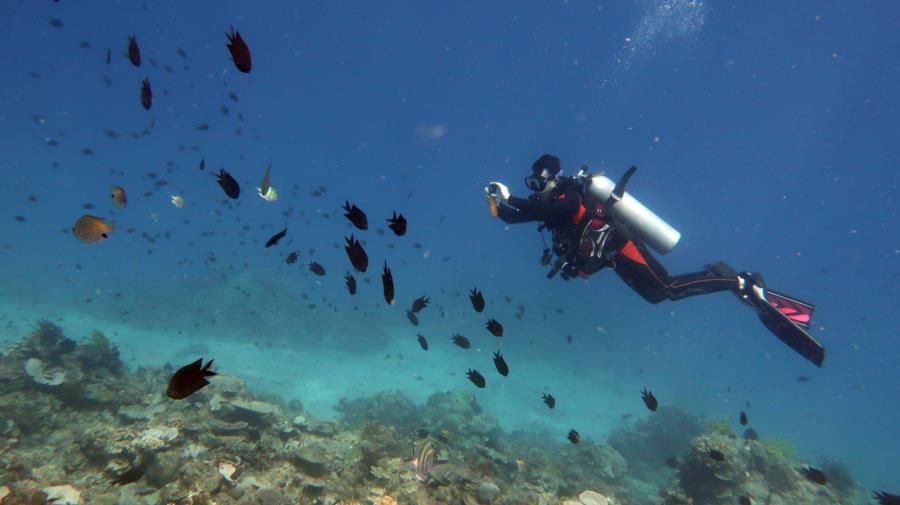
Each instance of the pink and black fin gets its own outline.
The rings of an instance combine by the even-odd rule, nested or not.
[[[815,309],[814,305],[774,291],[765,289],[765,299],[759,303],[758,312],[759,317],[765,326],[783,342],[818,367],[822,367],[825,355],[825,349],[808,331],[812,314]]]
[[[808,330],[812,315],[815,309],[815,305],[795,298],[769,289],[766,289],[766,298],[769,303],[796,324],[802,327],[803,329]]]

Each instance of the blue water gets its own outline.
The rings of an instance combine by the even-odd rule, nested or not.
[[[843,460],[866,487],[898,489],[896,468],[889,464],[899,452],[898,324],[892,319],[900,298],[898,192],[900,153],[900,6],[895,2],[691,2],[678,0],[625,2],[215,2],[105,2],[102,7],[64,0],[3,3],[0,128],[3,150],[0,227],[0,314],[4,340],[19,338],[36,317],[63,318],[66,331],[79,338],[95,327],[108,332],[134,364],[184,364],[207,352],[222,370],[294,399],[326,417],[335,401],[395,386],[420,401],[436,390],[471,387],[463,372],[478,367],[489,379],[478,401],[507,427],[543,427],[561,436],[574,426],[587,438],[602,439],[623,414],[646,415],[638,391],[649,386],[663,404],[679,405],[701,415],[735,418],[749,400],[752,425],[764,437],[789,438],[805,461]],[[813,330],[828,349],[825,367],[817,370],[770,335],[749,311],[727,293],[648,306],[609,271],[584,281],[547,280],[537,262],[542,246],[532,224],[508,228],[488,215],[481,189],[491,180],[504,181],[520,196],[532,161],[545,151],[559,155],[569,175],[583,162],[617,177],[632,163],[640,167],[628,189],[683,233],[682,243],[662,260],[676,274],[716,260],[763,273],[770,286],[818,304]],[[349,266],[341,246],[350,232],[365,240],[371,264],[357,298],[348,298],[341,278]],[[83,245],[68,230],[84,212],[112,219],[117,229],[106,242]],[[229,60],[224,33],[233,24],[253,51],[253,72],[241,75]],[[238,179],[245,193],[229,208],[210,173],[224,167]],[[369,213],[370,231],[351,231],[339,208],[348,199]],[[386,260],[397,284],[397,305],[384,306],[378,274]],[[253,192],[270,160],[279,202],[266,203]],[[403,309],[422,294],[432,297],[418,330],[407,323]],[[410,219],[407,237],[377,233],[394,210]],[[513,372],[506,381],[493,373],[490,352],[501,347]],[[136,34],[145,62],[135,69],[124,55],[129,34]],[[474,314],[465,295],[474,285],[486,292],[486,314]],[[111,183],[127,188],[130,205],[116,211],[107,197]],[[140,79],[150,77],[156,101],[148,112],[139,103]],[[482,326],[488,316],[507,326],[502,340],[489,336]],[[474,349],[462,352],[448,342],[452,332],[470,336]],[[542,391],[553,391],[560,406],[551,412],[538,402]],[[313,258],[328,269],[326,277],[313,277],[303,266]],[[287,225],[288,236],[267,250],[264,241]],[[429,338],[432,349],[423,354],[414,340],[417,331]],[[169,184],[143,197],[154,185],[150,171]],[[300,263],[288,267],[283,257],[299,249]],[[184,210],[168,203],[174,193],[186,199]],[[323,197],[309,196],[320,185],[327,189]]]

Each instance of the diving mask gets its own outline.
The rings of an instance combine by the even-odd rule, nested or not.
[[[525,184],[528,189],[532,191],[537,192],[542,191],[546,185],[547,179],[539,175],[533,175],[525,177]]]

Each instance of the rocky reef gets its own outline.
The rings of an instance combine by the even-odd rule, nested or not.
[[[665,491],[664,505],[678,505],[694,503],[715,504],[728,504],[741,503],[782,505],[795,504],[836,505],[858,503],[868,503],[862,491],[852,480],[834,481],[835,473],[831,483],[819,484],[804,476],[808,467],[788,460],[756,440],[741,440],[733,431],[716,429],[699,435],[692,440],[690,454],[677,458],[673,467],[678,476],[676,484]]]
[[[0,357],[0,505],[62,504],[209,505],[365,504],[492,505],[725,504],[746,496],[754,503],[860,504],[852,477],[843,474],[834,484],[818,485],[805,478],[799,466],[754,440],[742,440],[728,430],[712,429],[682,411],[663,409],[649,420],[615,431],[606,442],[565,443],[547,434],[504,432],[468,391],[436,392],[420,407],[398,392],[386,391],[371,397],[341,400],[336,407],[341,417],[322,421],[304,410],[301,403],[250,392],[239,377],[216,375],[212,385],[181,401],[168,400],[164,390],[173,370],[166,368],[125,368],[114,345],[98,330],[78,342],[67,338],[58,326],[43,320]],[[425,444],[434,451],[434,463],[425,479],[418,478],[410,460]]]

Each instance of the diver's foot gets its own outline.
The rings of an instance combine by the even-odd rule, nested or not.
[[[752,308],[756,309],[763,302],[768,303],[766,297],[766,290],[764,281],[759,273],[742,272],[737,275],[737,288],[735,292],[739,299],[744,303]]]
[[[732,278],[737,276],[738,272],[722,261],[718,261],[718,262],[706,265],[704,269],[708,276],[708,277],[721,278]]]

